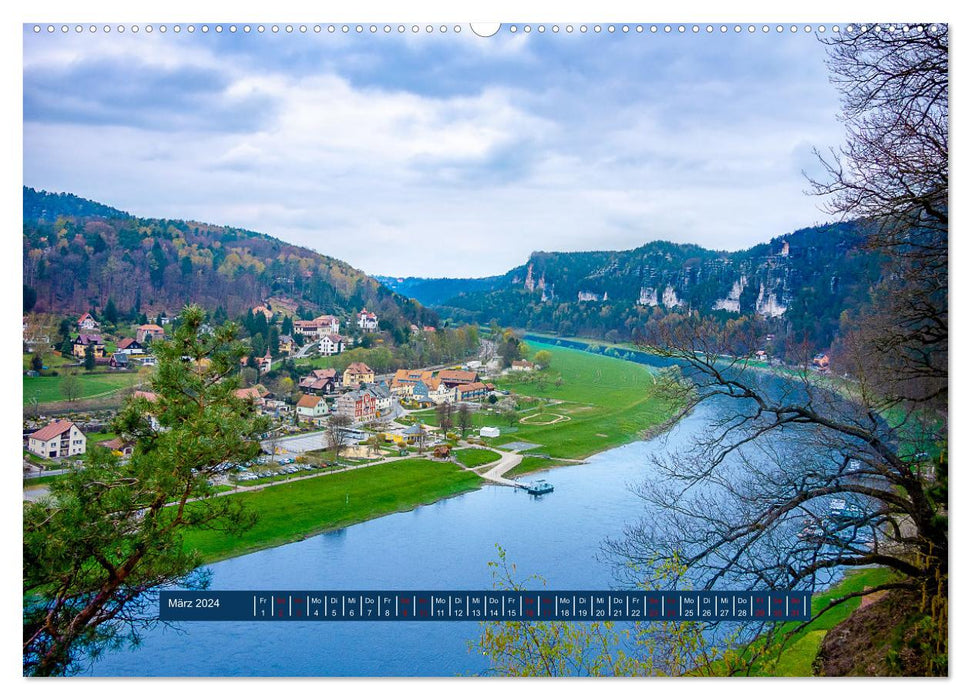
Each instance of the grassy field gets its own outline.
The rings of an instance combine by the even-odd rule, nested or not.
[[[105,373],[89,374],[79,373],[77,377],[80,385],[80,399],[113,393],[126,389],[143,380],[137,373],[123,373],[109,374]],[[31,398],[35,398],[41,404],[62,401],[66,398],[60,393],[60,386],[63,376],[49,377],[29,377],[23,376],[23,404],[28,404]]]
[[[536,456],[525,456],[519,464],[511,470],[505,473],[504,476],[511,479],[526,474],[563,465],[565,463]]]
[[[451,464],[434,462],[423,459],[408,459],[326,476],[273,486],[259,491],[221,497],[238,499],[259,516],[257,523],[238,538],[207,530],[191,531],[186,538],[186,546],[199,551],[205,561],[210,562],[293,541],[328,530],[343,527],[394,512],[410,510],[417,506],[478,488],[482,482],[478,476]]]
[[[467,467],[473,468],[495,462],[500,458],[499,454],[491,450],[476,448],[468,448],[454,451],[452,454],[456,459],[460,463]]]
[[[777,659],[768,660],[762,663],[757,670],[757,675],[768,676],[793,676],[800,677],[812,675],[812,665],[826,632],[847,618],[860,606],[861,598],[858,597],[847,601],[833,608],[793,637],[786,645]],[[894,576],[893,572],[885,568],[862,568],[849,571],[833,589],[813,595],[812,610],[820,610],[836,598],[887,582]],[[796,629],[797,623],[789,623],[783,629]]]
[[[477,412],[474,417],[475,427],[498,426],[502,433],[499,438],[484,438],[486,444],[497,448],[514,440],[542,444],[542,451],[556,457],[580,458],[636,440],[644,429],[660,424],[672,416],[678,407],[658,395],[653,376],[645,366],[617,359],[534,342],[530,344],[530,355],[540,349],[551,351],[553,358],[545,380],[534,373],[504,376],[496,381],[498,387],[518,395],[550,400],[535,404],[535,411],[523,410],[518,418],[526,418],[526,423],[517,422],[513,425],[487,410]]]

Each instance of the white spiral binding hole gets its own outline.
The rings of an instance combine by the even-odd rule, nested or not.
[[[504,31],[509,34],[557,34],[561,32],[568,34],[698,34],[770,34],[800,34],[853,33],[871,30],[888,33],[937,33],[939,24],[924,25],[851,23],[844,25],[753,25],[710,25],[578,24],[544,24],[470,25],[471,34],[482,37],[490,37]],[[215,34],[230,33],[285,34],[330,33],[370,35],[390,34],[460,34],[463,30],[461,25],[350,24],[332,25],[283,25],[189,24],[103,25],[33,24],[33,34],[82,34],[86,33],[151,34],[155,32],[164,33]]]

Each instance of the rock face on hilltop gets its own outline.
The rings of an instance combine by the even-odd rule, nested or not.
[[[853,222],[799,230],[741,252],[714,251],[692,245],[652,242],[633,250],[566,253],[534,252],[525,264],[492,283],[493,290],[467,290],[441,304],[444,313],[458,319],[522,327],[564,335],[584,335],[624,341],[647,320],[660,314],[693,311],[727,317],[760,315],[773,321],[786,335],[803,337],[815,346],[828,347],[837,328],[841,312],[860,305],[879,270],[877,257],[861,248],[865,232]]]
[[[138,218],[119,210],[69,194],[53,194],[24,187],[23,266],[25,299],[35,300],[29,311],[72,312],[103,308],[110,298],[118,309],[135,308],[176,311],[189,301],[213,310],[220,306],[232,316],[273,297],[290,299],[311,309],[321,309],[331,313],[356,313],[365,307],[395,327],[411,324],[436,325],[436,315],[413,300],[401,296],[347,263],[266,235],[240,229],[190,221]]]

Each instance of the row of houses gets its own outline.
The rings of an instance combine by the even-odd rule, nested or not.
[[[389,412],[392,408],[394,399],[385,383],[377,383],[364,386],[339,394],[330,405],[326,397],[308,393],[301,396],[296,405],[297,416],[320,424],[331,414],[345,415],[355,422],[369,422]]]
[[[300,379],[299,386],[302,391],[319,395],[335,394],[341,388],[352,389],[375,382],[375,374],[373,369],[363,362],[352,362],[341,374],[332,368],[316,369]]]
[[[413,370],[403,369],[397,371],[390,386],[391,393],[401,399],[411,400],[425,404],[436,404],[481,400],[496,388],[479,380],[478,373],[474,370],[451,369],[441,370],[437,374],[431,370]]]
[[[298,320],[293,323],[294,330],[306,339],[322,341],[329,337],[333,343],[338,339],[343,339],[340,335],[340,321],[336,316],[325,314],[310,320]],[[356,319],[357,325],[361,330],[372,331],[378,329],[378,319],[376,315],[365,308],[358,313]]]

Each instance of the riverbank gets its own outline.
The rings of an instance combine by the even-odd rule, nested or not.
[[[199,553],[205,564],[284,544],[393,513],[406,511],[440,500],[478,489],[484,482],[478,475],[452,464],[416,458],[377,464],[349,471],[275,485],[257,491],[221,496],[238,500],[258,517],[255,525],[240,535],[232,536],[208,530],[189,531],[185,539],[185,546]]]
[[[518,450],[524,459],[505,476],[512,477],[555,467],[572,465],[595,454],[641,439],[646,431],[670,427],[672,417],[681,409],[660,393],[653,375],[645,366],[619,359],[538,343],[529,350],[547,349],[554,355],[549,368],[542,373],[503,376],[496,385],[519,395],[527,408],[518,413],[514,425],[503,425],[501,437],[482,440],[494,452],[478,449],[456,451],[456,457],[470,468],[481,467],[511,453],[510,443],[523,442],[534,446]],[[220,498],[238,498],[261,518],[256,525],[238,538],[210,531],[190,533],[185,544],[197,550],[207,563],[282,544],[458,495],[489,483],[472,471],[464,470],[458,465],[417,458],[372,465],[343,473],[330,474],[272,485],[257,492],[222,494]],[[474,413],[474,429],[497,425],[498,414],[485,411]],[[540,411],[552,411],[559,419],[538,421]],[[434,410],[413,414],[427,422],[434,421]]]

